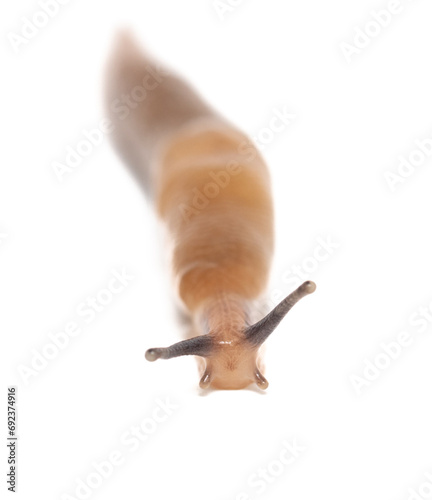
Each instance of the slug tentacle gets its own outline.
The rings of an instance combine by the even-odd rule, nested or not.
[[[212,350],[213,344],[212,338],[208,335],[204,335],[196,337],[190,339],[178,342],[166,348],[151,348],[146,351],[145,356],[148,361],[154,361],[158,359],[169,359],[185,355],[209,356]]]
[[[293,292],[284,299],[267,315],[262,319],[253,325],[247,328],[245,332],[245,336],[252,345],[259,346],[266,340],[293,306],[302,298],[314,292],[316,288],[315,282],[310,281],[306,281]]]
[[[202,389],[206,389],[209,388],[212,380],[211,373],[206,369],[201,379],[199,384]]]
[[[267,389],[267,388],[269,384],[267,380],[262,374],[259,370],[260,369],[256,368],[255,375],[255,381],[259,388],[263,389],[263,390]]]

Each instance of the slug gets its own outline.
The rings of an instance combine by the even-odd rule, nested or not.
[[[188,84],[143,53],[128,33],[120,33],[107,65],[105,92],[106,109],[113,126],[112,136],[115,147],[143,188],[153,205],[168,234],[173,280],[177,296],[193,327],[189,337],[170,346],[147,349],[146,360],[168,359],[185,355],[198,356],[201,373],[200,387],[222,389],[241,389],[255,383],[262,389],[269,387],[263,373],[260,348],[290,309],[302,298],[316,290],[313,282],[307,280],[258,322],[253,322],[254,306],[266,288],[274,248],[273,208],[269,173],[261,155],[246,136],[210,107]]]

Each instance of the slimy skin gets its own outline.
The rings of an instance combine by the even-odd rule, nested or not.
[[[304,283],[261,321],[252,326],[251,316],[253,305],[266,289],[274,248],[273,209],[269,173],[262,157],[247,137],[215,112],[182,80],[161,67],[141,52],[128,34],[122,34],[117,41],[107,69],[106,106],[114,127],[113,138],[116,148],[145,190],[169,236],[173,280],[178,295],[194,327],[194,336],[170,347],[149,349],[145,357],[151,361],[189,354],[201,356],[201,388],[242,389],[253,383],[264,389],[269,385],[262,373],[259,351],[261,345],[296,301],[315,290],[313,282]]]

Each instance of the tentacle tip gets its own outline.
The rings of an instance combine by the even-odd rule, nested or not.
[[[209,373],[205,373],[202,377],[199,383],[199,385],[201,389],[207,389],[210,387],[211,381],[211,377]]]
[[[269,384],[270,383],[266,380],[262,381],[256,381],[257,386],[262,390],[266,390],[268,388]]]
[[[156,360],[160,357],[161,353],[160,352],[157,348],[150,348],[152,349],[148,349],[145,353],[145,357],[148,361],[152,362]]]
[[[255,377],[254,375],[255,381],[255,382],[257,385],[261,390],[265,390],[268,388],[269,384],[269,383],[267,380],[258,369],[255,372]]]
[[[316,291],[316,284],[312,281],[307,281],[305,282],[304,282],[302,286],[303,286],[306,293],[310,294]]]

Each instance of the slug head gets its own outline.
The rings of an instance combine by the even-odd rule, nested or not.
[[[256,382],[263,389],[267,388],[268,384],[258,368],[258,363],[257,359],[259,347],[254,347],[250,343],[244,336],[244,332],[234,332],[229,340],[218,340],[218,333],[212,334],[210,331],[210,335],[214,338],[212,353],[204,359],[205,369],[199,385],[204,389],[209,388],[230,390],[231,389],[242,389]],[[225,333],[224,338],[228,337]]]
[[[280,303],[268,314],[262,319],[253,325],[246,327],[240,332],[235,332],[230,336],[224,333],[223,337],[217,332],[210,332],[206,335],[199,336],[179,342],[167,348],[154,348],[147,350],[145,356],[148,361],[154,361],[158,359],[166,359],[186,355],[195,355],[204,358],[206,366],[200,382],[200,387],[204,388],[227,389],[242,389],[255,382],[261,389],[265,389],[269,386],[267,381],[260,371],[258,359],[258,352],[261,346],[292,307],[303,297],[315,291],[317,285],[310,281],[306,281]]]

